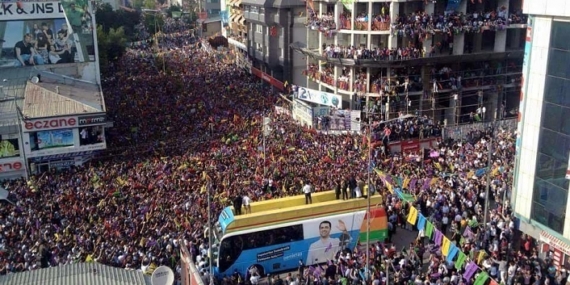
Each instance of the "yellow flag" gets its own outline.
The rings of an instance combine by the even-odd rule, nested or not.
[[[414,207],[410,207],[410,211],[407,218],[407,222],[413,225],[415,225],[416,221],[418,217],[418,212],[416,208]]]
[[[451,172],[454,172],[454,168],[455,168],[453,164],[450,164],[449,166],[451,170]]]
[[[391,193],[393,194],[394,193],[393,188],[393,186],[389,183],[386,182],[386,186],[390,192]]]
[[[435,164],[434,164],[436,168],[440,171],[442,171],[442,167],[441,164],[436,162]]]
[[[430,182],[430,186],[432,186],[438,182],[438,178],[432,178]]]
[[[408,188],[408,186],[411,180],[410,178],[405,178],[403,183],[402,188],[404,188],[404,189]]]
[[[477,262],[479,265],[484,258],[486,254],[485,250],[480,250],[478,255],[477,258]]]
[[[499,168],[495,168],[492,172],[491,174],[492,176],[496,176],[498,174],[499,170]]]
[[[470,179],[472,178],[470,177],[473,177],[475,173],[474,172],[472,169],[467,175],[467,178]]]
[[[449,239],[448,238],[444,236],[443,238],[442,247],[442,253],[445,257],[446,256],[448,255],[451,243]]]

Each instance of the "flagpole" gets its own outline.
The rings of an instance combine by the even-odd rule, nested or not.
[[[366,259],[366,273],[365,277],[367,282],[370,277],[370,272],[369,268],[370,258],[370,226],[371,204],[371,197],[372,193],[371,176],[372,166],[371,159],[371,149],[372,145],[371,143],[372,121],[372,115],[368,114],[368,169],[367,178],[368,182],[367,199],[367,236]]]

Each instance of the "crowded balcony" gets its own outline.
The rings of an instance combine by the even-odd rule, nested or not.
[[[306,26],[311,29],[327,34],[331,34],[337,30],[337,26],[335,22],[333,13],[329,13],[322,15],[318,15],[315,13],[308,16]]]
[[[476,33],[480,33],[486,30],[493,30],[491,31],[503,30],[514,24],[526,24],[527,17],[520,12],[509,14],[504,6],[496,11],[482,12],[477,12],[465,14],[456,12],[443,14],[429,15],[424,11],[420,11],[401,16],[394,20],[391,26],[392,34],[399,36],[411,37],[420,35],[423,39],[427,34],[440,33],[451,33],[455,34],[471,32]]]

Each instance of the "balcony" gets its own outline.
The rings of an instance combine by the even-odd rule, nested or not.
[[[348,77],[342,77],[337,80],[335,80],[333,75],[329,72],[322,72],[318,70],[314,69],[303,70],[303,75],[307,76],[312,80],[328,85],[332,87],[336,87],[341,90],[350,91],[350,86]]]
[[[425,14],[425,12],[419,12],[419,14],[412,14],[399,17],[393,23],[391,28],[394,34],[405,37],[419,35],[417,34],[450,33],[457,34],[470,32],[475,33],[481,33],[486,30],[495,31],[499,31],[507,29],[513,25],[512,28],[519,28],[524,27],[523,23],[526,23],[527,16],[514,14],[507,19],[492,11],[485,13],[471,13],[464,15],[457,13],[451,13],[444,16],[442,15],[435,17]],[[424,22],[423,18],[428,18]]]
[[[337,32],[337,25],[334,20],[334,16],[330,15],[319,15],[321,16],[316,16],[310,17],[307,20],[306,26],[311,29],[314,30],[330,35],[333,33]]]
[[[369,30],[374,31],[390,31],[390,20],[389,16],[385,16],[379,15],[375,16],[371,21],[367,16],[361,16],[354,19],[354,30],[352,24],[352,19],[350,15],[345,14],[341,16],[341,24],[340,29],[344,30],[367,31]]]

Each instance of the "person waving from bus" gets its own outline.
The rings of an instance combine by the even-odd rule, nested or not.
[[[332,226],[331,222],[324,220],[319,225],[319,232],[320,238],[316,241],[311,244],[309,248],[308,256],[306,262],[307,265],[326,262],[329,260],[333,260],[337,252],[343,249],[346,245],[350,239],[345,223],[341,220],[338,221],[337,229],[342,232],[341,238],[335,238],[331,237]]]

